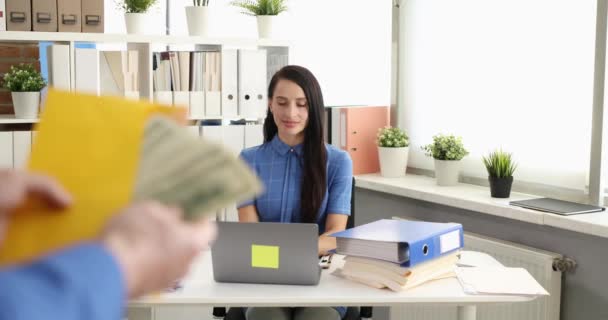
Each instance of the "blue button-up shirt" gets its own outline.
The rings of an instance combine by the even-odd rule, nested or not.
[[[302,178],[302,164],[303,148],[302,143],[293,147],[286,144],[276,135],[271,141],[258,146],[246,149],[241,152],[241,157],[257,174],[264,184],[265,192],[257,198],[238,204],[239,208],[251,205],[255,205],[261,222],[281,222],[285,223],[302,222],[300,202]],[[326,144],[327,156],[327,189],[321,206],[317,215],[317,222],[320,234],[325,232],[327,213],[351,215],[352,169],[352,161],[347,152]],[[346,307],[334,307],[343,319],[346,312]]]
[[[264,184],[265,192],[257,198],[241,203],[238,208],[250,205],[255,205],[261,222],[282,222],[286,223],[302,221],[300,202],[302,178],[302,157],[303,153],[302,144],[292,147],[281,141],[277,135],[271,141],[258,146],[243,150],[241,156],[257,174]],[[326,144],[327,156],[327,189],[321,206],[317,215],[317,222],[320,234],[325,232],[325,224],[328,213],[350,215],[351,207],[352,177],[352,162],[347,152]]]

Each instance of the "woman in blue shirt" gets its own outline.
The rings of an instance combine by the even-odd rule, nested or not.
[[[319,83],[310,71],[300,66],[285,66],[272,77],[268,90],[269,106],[264,125],[264,144],[244,150],[240,157],[245,160],[263,181],[265,189],[265,193],[256,198],[239,204],[239,222],[277,222],[290,223],[294,222],[317,223],[319,227],[319,256],[336,247],[336,239],[327,235],[345,229],[350,211],[350,206],[352,183],[352,161],[346,152],[324,143],[323,121],[324,117],[324,103]],[[248,308],[246,314],[247,320],[270,319],[302,320],[306,319],[337,320],[344,316],[346,308],[340,307],[308,308]]]

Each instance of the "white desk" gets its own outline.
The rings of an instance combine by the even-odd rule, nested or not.
[[[206,253],[201,255],[193,265],[190,273],[184,281],[184,287],[177,292],[142,298],[129,302],[129,307],[147,307],[151,308],[169,305],[226,306],[381,306],[389,306],[403,304],[410,304],[453,305],[458,306],[458,314],[459,320],[474,320],[476,316],[476,305],[490,303],[506,303],[530,301],[535,297],[523,296],[478,296],[465,294],[456,278],[437,280],[406,291],[398,292],[377,289],[333,276],[329,273],[342,265],[343,261],[340,256],[334,256],[331,268],[323,272],[318,286],[263,285],[251,284],[215,283],[213,276],[210,253]]]

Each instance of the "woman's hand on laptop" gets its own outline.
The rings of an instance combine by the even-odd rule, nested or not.
[[[191,262],[201,251],[207,249],[216,236],[216,228],[215,223],[205,220],[195,224],[186,222],[182,218],[182,213],[180,209],[167,207],[156,202],[142,202],[131,206],[118,213],[109,223],[101,236],[102,242],[116,259],[124,275],[129,297],[135,297],[171,286],[175,280],[184,276],[188,270]]]

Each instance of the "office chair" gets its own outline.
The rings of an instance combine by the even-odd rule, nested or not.
[[[244,314],[243,308],[239,307],[230,307],[227,312],[226,307],[213,307],[213,319],[236,320],[246,320]],[[364,320],[372,318],[373,311],[373,307],[347,307],[347,311],[343,319],[344,320]],[[347,224],[347,229],[355,227],[355,208],[354,204],[355,198],[355,180],[353,177],[352,181],[351,202],[351,214],[348,219]]]

